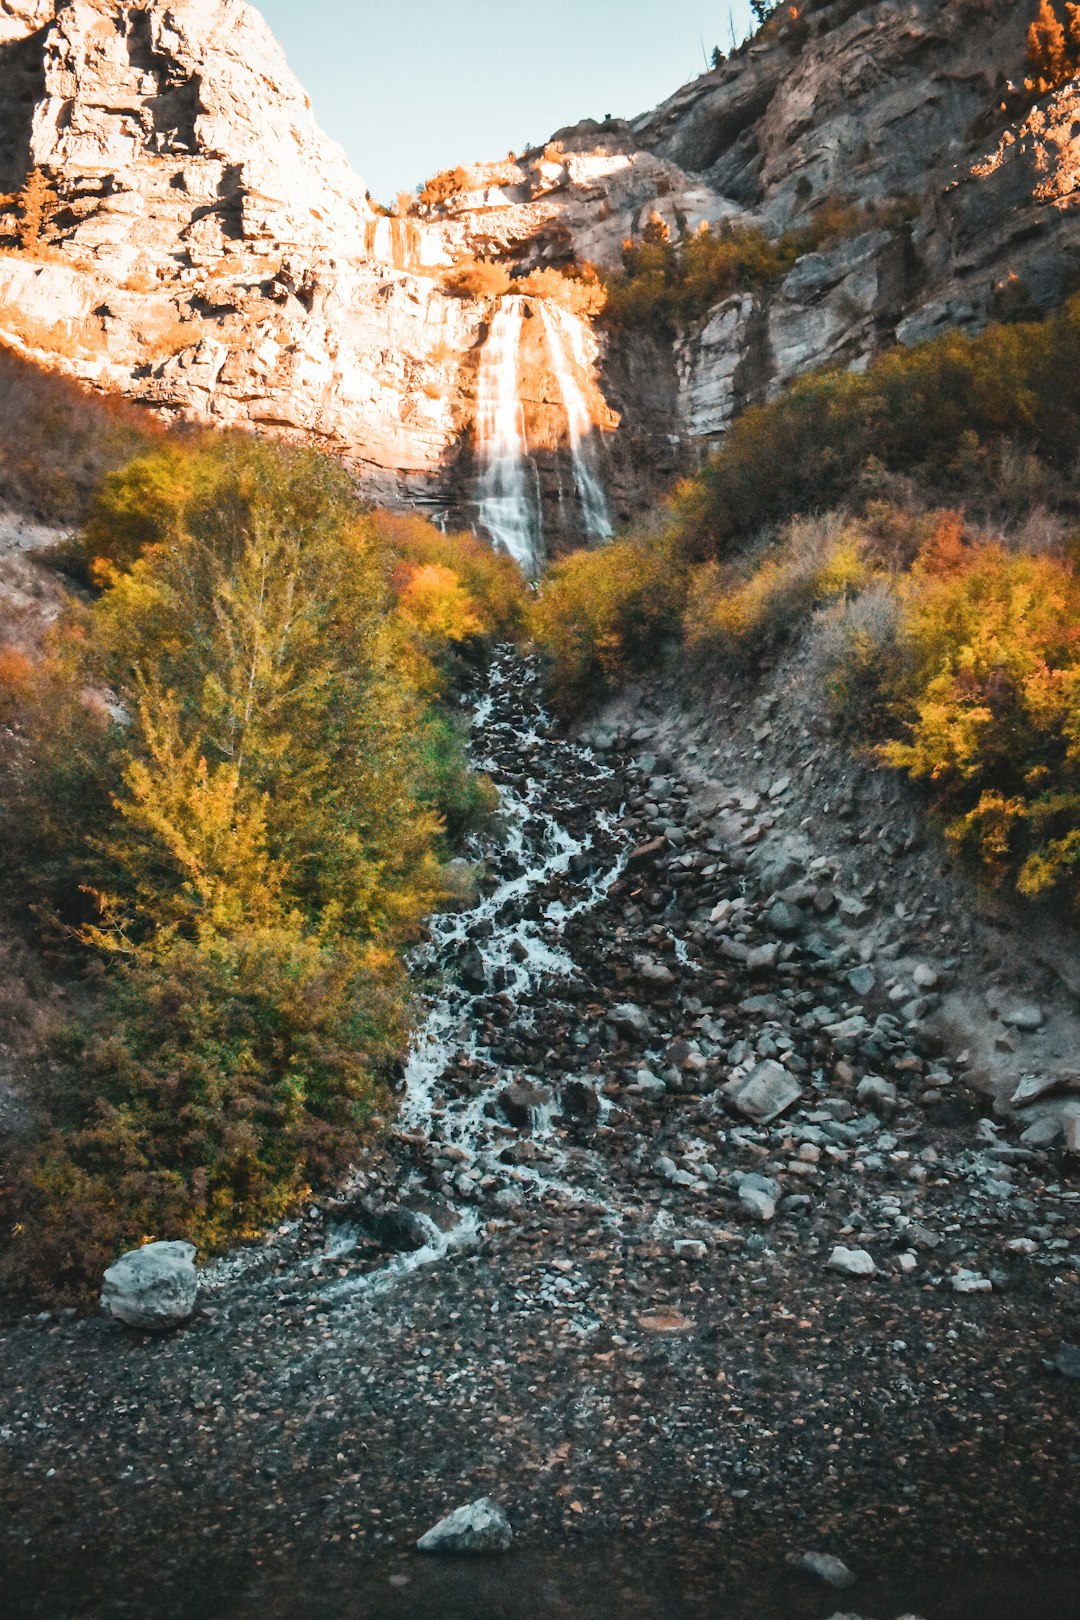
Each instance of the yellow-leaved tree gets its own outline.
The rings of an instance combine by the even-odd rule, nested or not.
[[[28,726],[6,844],[23,884],[106,962],[105,988],[40,1082],[37,1123],[17,1177],[15,1269],[61,1290],[90,1283],[121,1248],[149,1235],[188,1236],[207,1249],[260,1230],[353,1153],[384,1099],[382,1074],[405,1040],[409,1008],[401,951],[445,893],[443,797],[452,817],[472,807],[459,736],[432,717],[432,686],[391,590],[397,558],[358,506],[348,475],[320,455],[225,438],[141,461],[111,480],[90,538],[106,589],[60,631],[37,722]],[[470,630],[455,580],[438,577],[433,635]]]

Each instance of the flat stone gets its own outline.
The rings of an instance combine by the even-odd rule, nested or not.
[[[769,1059],[760,1063],[747,1075],[737,1077],[722,1088],[723,1096],[738,1112],[760,1124],[770,1123],[794,1105],[802,1095],[801,1088],[789,1072],[774,1060]]]
[[[441,1520],[416,1542],[417,1549],[425,1553],[469,1554],[507,1551],[512,1544],[513,1533],[505,1511],[488,1496],[458,1508]]]
[[[864,996],[872,992],[876,984],[876,975],[874,969],[868,966],[862,966],[851,971],[847,976],[849,984],[856,994]]]
[[[1009,1100],[1013,1106],[1020,1106],[1033,1101],[1057,1089],[1062,1084],[1061,1077],[1054,1073],[1024,1074]]]

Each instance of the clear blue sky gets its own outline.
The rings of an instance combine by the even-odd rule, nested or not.
[[[557,128],[587,117],[632,116],[647,110],[703,69],[702,48],[730,47],[729,11],[737,39],[749,31],[749,0],[563,0],[546,0],[531,6],[491,0],[255,0],[312,100],[320,126],[341,143],[374,196],[386,202],[445,166],[497,157],[545,139]]]

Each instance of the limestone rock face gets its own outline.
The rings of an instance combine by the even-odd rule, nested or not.
[[[577,261],[617,266],[622,244],[659,220],[671,231],[754,224],[772,235],[813,226],[825,206],[849,222],[767,288],[730,295],[676,332],[584,328],[573,363],[592,414],[597,464],[618,518],[632,515],[717,443],[739,411],[821,364],[862,367],[882,347],[919,341],[953,324],[976,330],[997,310],[1059,303],[1079,250],[1080,88],[1071,84],[1036,102],[1023,90],[1026,8],[998,0],[814,0],[639,120],[589,121],[558,132],[542,149],[441,175],[399,218],[374,206],[338,148],[315,126],[307,99],[258,13],[236,0],[0,0],[0,341],[104,389],[118,389],[160,412],[240,424],[328,446],[355,468],[373,498],[459,522],[476,521],[478,365],[497,305],[494,296],[449,291],[446,274],[464,261],[497,259],[514,278]],[[549,547],[578,539],[567,411],[543,318],[542,297],[528,295],[519,363],[519,389]],[[30,177],[34,207],[16,206]]]

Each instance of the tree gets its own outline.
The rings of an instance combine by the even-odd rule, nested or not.
[[[1075,55],[1068,48],[1065,31],[1050,0],[1040,0],[1039,10],[1028,31],[1027,42],[1028,61],[1033,71],[1032,86],[1040,95],[1050,91],[1066,81],[1074,71]],[[1073,6],[1070,11],[1070,25],[1074,20],[1071,13],[1077,9]]]
[[[40,167],[33,167],[18,198],[21,217],[18,232],[18,242],[23,251],[30,253],[37,251],[43,244],[44,231],[55,211],[58,199],[55,186]]]

